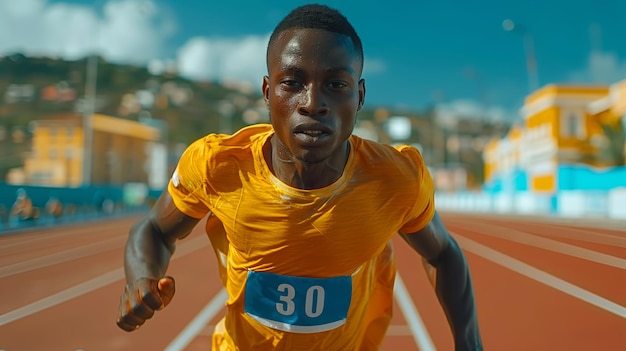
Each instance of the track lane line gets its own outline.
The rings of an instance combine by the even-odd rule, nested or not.
[[[554,228],[541,236],[572,239],[617,247],[626,248],[626,235],[621,235],[617,233],[602,233],[594,232],[593,229],[608,230],[616,231],[624,228],[605,228],[600,225],[596,228],[592,227],[592,224],[585,225],[567,224],[561,224],[554,222],[543,221],[534,218],[530,224],[544,226],[545,229],[549,226]],[[486,217],[482,216],[466,216],[458,215],[445,220],[463,223],[463,225],[468,225],[467,220],[475,222],[487,222],[493,225],[497,225],[508,230],[508,227],[502,223],[503,219],[496,216]],[[514,219],[512,223],[507,223],[506,225],[522,225],[528,223],[519,219]]]
[[[0,233],[0,250],[10,249],[14,247],[26,245],[31,246],[37,244],[43,244],[48,241],[55,242],[74,236],[83,236],[87,233],[91,235],[90,231],[97,231],[98,234],[105,234],[105,232],[115,230],[119,231],[119,224],[124,220],[116,220],[113,222],[109,221],[100,223],[94,223],[93,230],[86,230],[84,226],[77,226],[73,228],[55,227],[43,228],[38,228],[32,231],[9,235],[4,237],[1,231]],[[81,223],[84,225],[91,224],[87,222],[88,223]]]
[[[626,319],[626,307],[620,305],[566,281],[536,268],[519,260],[518,260],[456,233],[452,233],[463,249],[464,249],[495,263],[555,289],[593,305],[618,316]]]
[[[228,294],[224,288],[221,289],[202,310],[183,330],[163,351],[183,351],[199,333],[205,328],[208,323],[212,319],[223,309],[228,298]]]
[[[124,268],[118,268],[94,278],[24,306],[0,315],[0,326],[7,324],[60,304],[90,292],[124,278]],[[187,242],[181,245],[172,258],[174,260],[205,247],[209,245],[209,241],[204,237],[198,237]]]
[[[507,240],[518,243],[543,249],[593,262],[626,270],[626,259],[617,257],[555,240],[546,238],[540,235],[525,232],[496,225],[486,224],[473,224],[472,229],[478,229],[480,235],[485,235]],[[503,234],[495,234],[499,232]]]
[[[437,351],[430,336],[408,291],[399,273],[396,273],[396,277],[394,285],[394,295],[401,308],[403,314],[405,318],[415,341],[421,351]]]
[[[425,351],[437,351],[414,304],[402,279],[397,272],[394,287],[394,295],[400,306],[403,314],[407,320],[410,331],[420,350]],[[223,287],[205,307],[188,325],[163,351],[183,351],[192,341],[222,309],[227,300],[228,296],[226,291]]]
[[[70,261],[92,255],[112,250],[118,247],[122,248],[127,236],[120,236],[98,242],[92,243],[66,250],[57,252],[47,255],[33,258],[23,261],[14,263],[6,266],[0,267],[0,278],[2,278],[58,264]]]

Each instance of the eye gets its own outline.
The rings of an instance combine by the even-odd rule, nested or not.
[[[328,82],[328,86],[333,89],[340,89],[344,88],[348,86],[345,82],[339,81],[333,81],[329,83]]]
[[[302,83],[299,81],[295,79],[284,79],[282,80],[281,80],[280,84],[287,87],[294,88],[302,86]]]

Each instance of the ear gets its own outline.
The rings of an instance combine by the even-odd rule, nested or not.
[[[365,94],[366,93],[365,80],[361,78],[358,84],[359,99],[358,104],[357,111],[360,111],[364,104]]]
[[[269,77],[264,75],[262,85],[262,90],[265,103],[268,108],[269,108],[269,88],[270,90]]]

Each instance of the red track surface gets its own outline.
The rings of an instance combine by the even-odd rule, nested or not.
[[[189,238],[181,242],[169,270],[177,283],[177,294],[171,305],[134,333],[125,333],[115,326],[119,295],[123,287],[122,252],[128,229],[134,219],[125,219],[96,224],[39,230],[0,237],[0,283],[3,289],[0,304],[0,351],[30,351],[163,350],[175,340],[182,340],[183,347],[168,350],[209,350],[211,329],[224,311],[220,310],[187,338],[181,335],[200,312],[220,291],[215,259],[200,225]],[[472,271],[484,343],[487,350],[586,350],[623,350],[626,342],[626,226],[609,228],[607,222],[585,227],[570,222],[542,220],[531,222],[526,218],[443,214],[444,220],[465,251]],[[451,335],[441,309],[421,267],[419,258],[401,239],[395,242],[400,277],[425,327],[422,331],[432,342],[433,350],[453,350]],[[395,314],[382,350],[418,350],[416,333],[420,331],[417,325],[409,326],[407,320],[415,320],[408,305],[397,296]]]

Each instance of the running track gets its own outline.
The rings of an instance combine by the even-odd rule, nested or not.
[[[65,351],[158,350],[177,351],[208,350],[212,325],[221,317],[224,296],[219,285],[215,259],[200,225],[191,236],[180,243],[168,272],[176,278],[177,294],[170,306],[157,314],[136,332],[126,333],[116,328],[115,321],[119,296],[123,286],[122,251],[127,231],[134,219],[130,218],[0,236],[0,351]],[[583,221],[572,221],[443,213],[443,219],[466,253],[473,276],[483,338],[486,350],[586,350],[624,350],[626,337],[626,223],[601,221],[583,226]],[[395,240],[400,278],[396,287],[396,307],[394,317],[382,350],[454,350],[445,319],[422,270],[419,258],[402,240]]]

